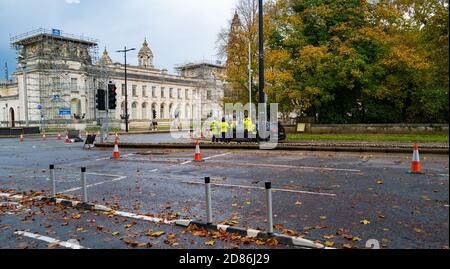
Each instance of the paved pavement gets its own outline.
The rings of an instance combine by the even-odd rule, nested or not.
[[[273,195],[275,228],[278,232],[302,236],[338,248],[364,248],[368,240],[376,239],[382,248],[448,248],[449,234],[448,181],[449,165],[447,155],[421,155],[425,174],[413,175],[407,173],[411,156],[402,154],[362,154],[354,153],[212,150],[203,150],[202,155],[206,160],[200,164],[192,162],[194,150],[159,149],[147,150],[122,150],[122,160],[111,160],[111,149],[83,151],[80,144],[65,145],[62,141],[27,141],[21,144],[15,139],[1,139],[0,144],[0,191],[42,191],[49,194],[48,164],[56,164],[57,192],[80,197],[79,180],[80,167],[87,166],[89,200],[123,211],[169,218],[204,219],[204,189],[202,182],[205,176],[212,177],[214,221],[249,228],[265,230],[265,209],[264,181],[271,181],[276,190]],[[0,210],[0,248],[47,248],[49,243],[13,233],[19,231],[26,231],[66,241],[76,239],[81,246],[89,248],[126,248],[130,247],[175,248],[264,248],[269,246],[240,240],[189,232],[179,227],[156,224],[91,212],[81,212],[81,218],[72,218],[78,210],[36,203],[7,204],[4,200]],[[144,235],[149,231],[165,231],[164,235],[155,238]],[[170,138],[162,134],[159,139],[165,142]],[[121,138],[133,140],[133,136],[125,136]],[[277,245],[271,247],[284,248],[288,246]],[[156,139],[143,136],[138,139]]]

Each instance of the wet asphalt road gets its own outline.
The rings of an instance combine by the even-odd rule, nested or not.
[[[345,247],[364,248],[367,240],[372,239],[378,240],[382,248],[448,248],[449,233],[448,182],[448,156],[438,155],[423,155],[422,159],[425,175],[412,175],[407,173],[411,157],[399,154],[363,154],[359,153],[203,150],[201,155],[208,160],[201,163],[191,162],[194,151],[178,150],[121,150],[122,160],[112,160],[110,149],[83,151],[80,144],[65,145],[62,141],[27,141],[21,144],[15,139],[1,139],[0,144],[0,190],[43,191],[49,194],[48,164],[56,164],[57,191],[69,195],[79,196],[79,168],[86,165],[88,173],[88,184],[94,184],[88,190],[89,200],[124,211],[142,214],[151,214],[162,217],[173,216],[190,219],[204,219],[204,186],[200,184],[205,176],[211,177],[213,182],[213,200],[214,220],[243,227],[265,229],[265,207],[264,182],[269,180],[277,190],[273,195],[275,231],[304,236],[340,248]],[[152,248],[248,248],[265,247],[252,243],[247,245],[225,240],[215,240],[215,246],[204,245],[213,238],[193,236],[182,228],[137,221],[120,217],[111,218],[100,213],[82,212],[80,219],[71,219],[76,210],[36,204],[24,206],[14,213],[10,210],[0,210],[0,248],[47,248],[47,243],[15,235],[15,230],[26,230],[62,240],[77,239],[81,245],[91,248],[127,248],[135,242],[141,244],[150,243]],[[139,140],[173,141],[169,134],[151,138],[139,136]],[[144,233],[148,230],[166,231],[162,237],[149,239]],[[176,235],[175,241],[166,242],[168,234]],[[33,220],[24,217],[31,212],[37,212]],[[132,141],[134,136],[123,136],[122,141]],[[131,228],[124,230],[126,224],[132,224]],[[115,230],[120,234],[112,235]]]

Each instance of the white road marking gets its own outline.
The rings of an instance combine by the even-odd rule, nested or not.
[[[330,171],[337,171],[356,172],[361,172],[361,170],[355,169],[348,169],[334,168],[320,167],[300,166],[283,165],[273,164],[262,164],[244,163],[240,163],[237,165],[244,166],[252,166],[263,167],[282,168],[301,169],[321,170]]]
[[[126,176],[112,175],[108,174],[90,173],[86,173],[89,175],[97,175],[110,177],[114,177],[114,179],[112,180],[104,181],[88,185],[85,187],[90,188],[96,186],[102,185],[106,183],[108,183],[120,181],[128,177]],[[64,191],[61,193],[67,193],[77,191],[83,189],[80,187],[75,187],[77,188],[72,188]]]
[[[290,190],[286,189],[281,189],[273,188],[272,190],[274,191],[294,193],[308,194],[315,195],[327,196],[336,197],[336,194],[328,193],[311,192],[307,191]],[[242,185],[226,184],[212,183],[210,184],[214,186],[225,187],[232,187],[250,189],[258,189],[265,190],[265,188],[263,187],[252,186]],[[189,181],[182,181],[182,183],[191,184],[204,185],[204,183],[203,182]]]
[[[46,242],[50,244],[56,244],[63,247],[67,248],[76,249],[86,249],[86,248],[77,244],[70,242],[67,241],[65,242],[49,237],[31,233],[23,231],[18,231],[13,233],[20,236],[30,237],[29,238],[40,240]]]
[[[203,159],[203,160],[207,160],[215,158],[222,157],[228,155],[232,154],[230,153],[232,152],[227,152],[227,153],[216,155],[204,158]],[[193,162],[192,160],[179,164],[181,165],[185,165]]]
[[[130,218],[147,221],[157,223],[169,224],[170,225],[175,224],[176,221],[171,221],[159,218],[149,217],[150,216],[139,215],[132,213],[120,211],[114,211],[114,215]]]

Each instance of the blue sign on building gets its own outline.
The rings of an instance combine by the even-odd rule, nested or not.
[[[61,30],[56,29],[52,29],[52,35],[57,36],[61,36]]]
[[[69,108],[59,108],[59,115],[62,116],[71,116],[71,109]]]
[[[53,98],[54,103],[55,102],[59,102],[60,98],[60,96],[58,95],[54,95]]]

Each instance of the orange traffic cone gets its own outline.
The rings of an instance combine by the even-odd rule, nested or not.
[[[69,137],[67,132],[66,134],[65,137],[65,143],[70,143]]]
[[[20,142],[24,142],[24,136],[25,135],[21,134],[19,140]]]
[[[414,144],[414,148],[412,160],[411,169],[410,173],[415,174],[421,174],[422,168],[420,160],[419,147],[419,145],[418,144]]]
[[[61,135],[61,133],[58,133],[57,136],[57,140],[62,140]]]
[[[203,161],[201,156],[200,145],[198,140],[197,139],[195,153],[194,157],[194,161],[199,162]]]
[[[119,159],[120,157],[120,153],[118,145],[119,145],[118,139],[116,139],[115,142],[113,156],[114,159]]]

